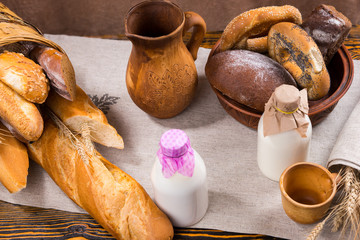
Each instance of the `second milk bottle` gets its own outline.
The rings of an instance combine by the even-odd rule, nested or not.
[[[289,85],[280,85],[274,92],[265,106],[265,110],[259,121],[258,128],[258,134],[257,157],[258,165],[262,173],[267,177],[278,182],[283,171],[289,166],[297,162],[306,161],[309,153],[309,148],[312,132],[312,126],[308,114],[308,105],[306,89],[299,91],[296,87]]]
[[[204,162],[200,155],[190,146],[190,140],[184,131],[177,129],[172,129],[165,132],[162,136],[160,141],[160,145],[151,175],[151,179],[154,191],[154,199],[159,208],[169,217],[174,226],[180,227],[184,227],[192,225],[198,222],[205,215],[208,205],[208,192],[206,178],[206,170]]]

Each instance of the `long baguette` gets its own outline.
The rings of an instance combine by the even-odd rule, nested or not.
[[[85,210],[117,239],[152,239],[156,240],[167,239],[171,239],[173,235],[173,228],[168,218],[157,207],[143,188],[131,177],[114,165],[110,163],[98,153],[91,154],[86,150],[87,148],[81,141],[81,137],[72,135],[71,140],[67,132],[58,128],[51,119],[45,120],[45,128],[41,137],[38,141],[27,144],[30,157],[44,168],[61,189],[76,203]]]
[[[26,187],[29,163],[29,159],[25,145],[19,141],[6,129],[4,125],[0,123],[0,181],[7,189],[11,193],[17,192]]]
[[[26,100],[18,94],[13,90],[0,81],[0,118],[8,124],[24,139],[28,141],[33,141],[37,140],[40,136],[43,130],[43,120],[41,115],[36,106],[32,103]]]

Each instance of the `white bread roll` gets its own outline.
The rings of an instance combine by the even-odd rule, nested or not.
[[[0,117],[4,122],[12,127],[12,129],[21,137],[18,139],[23,139],[27,141],[34,141],[38,139],[42,133],[43,129],[43,120],[41,115],[36,106],[32,103],[26,100],[18,94],[13,90],[0,81]]]

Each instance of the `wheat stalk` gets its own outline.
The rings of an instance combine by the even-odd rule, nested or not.
[[[89,163],[89,158],[93,155],[93,151],[89,151],[88,148],[84,142],[79,139],[81,138],[76,137],[70,129],[53,113],[50,109],[46,108],[48,114],[53,121],[60,130],[70,141],[76,150],[80,157],[84,162],[84,163],[88,165]]]
[[[332,224],[332,231],[335,232],[341,229],[341,234],[344,235],[346,231],[350,230],[350,236],[353,236],[355,239],[359,237],[359,228],[360,224],[359,220],[360,208],[360,186],[359,175],[353,168],[349,167],[345,167],[342,172],[342,178],[339,184],[340,187],[343,187],[342,192],[339,198],[339,202],[334,208],[332,212],[333,217]]]
[[[324,220],[317,224],[313,230],[311,232],[306,239],[307,240],[316,240],[316,239],[320,234],[326,222],[330,216],[330,213]]]

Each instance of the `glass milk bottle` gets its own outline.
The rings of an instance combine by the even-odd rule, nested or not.
[[[289,166],[297,162],[306,161],[309,154],[309,148],[312,132],[312,126],[308,114],[308,106],[306,89],[299,91],[296,87],[289,85],[282,85],[276,89],[265,106],[265,110],[259,121],[258,128],[257,160],[259,168],[264,175],[274,181],[278,181],[283,171]]]
[[[172,129],[165,132],[162,136],[160,141],[160,145],[151,175],[151,179],[154,191],[154,200],[157,205],[170,219],[173,225],[179,227],[184,227],[192,225],[198,222],[205,215],[208,205],[208,192],[206,178],[206,170],[204,162],[200,155],[190,146],[190,142],[188,137],[184,131],[177,129]]]

